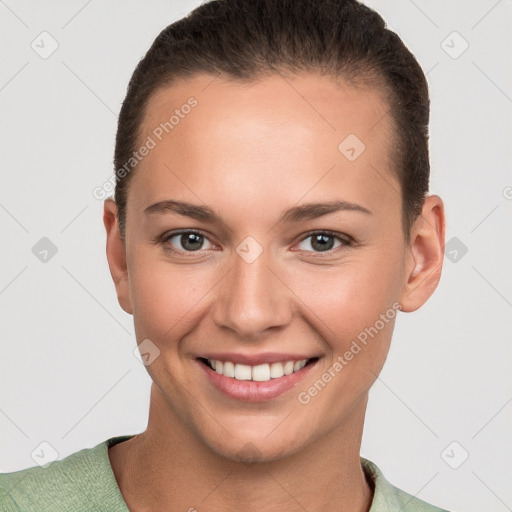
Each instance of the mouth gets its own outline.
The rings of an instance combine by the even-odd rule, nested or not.
[[[199,357],[198,360],[221,376],[241,381],[248,381],[265,382],[276,379],[296,373],[306,366],[315,363],[319,357],[299,360],[291,360],[282,362],[266,363],[252,366],[244,364],[234,363],[230,361],[223,361]]]
[[[251,365],[224,360],[202,357],[197,357],[197,362],[202,374],[206,376],[207,382],[223,395],[235,400],[251,402],[264,402],[282,395],[298,384],[318,363],[319,357],[278,361]]]

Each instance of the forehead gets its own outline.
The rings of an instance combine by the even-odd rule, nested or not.
[[[242,214],[274,204],[294,204],[301,200],[312,201],[340,198],[361,203],[373,210],[386,207],[386,201],[392,199],[396,204],[398,184],[391,170],[388,104],[378,90],[362,87],[356,87],[329,77],[305,73],[286,77],[278,75],[269,76],[249,83],[243,83],[209,75],[201,75],[174,83],[155,92],[149,100],[141,128],[141,144],[150,139],[154,142],[154,147],[139,163],[129,189],[129,195],[136,208],[144,208],[151,202],[173,198],[216,204],[216,198],[221,198],[227,211],[236,204]]]

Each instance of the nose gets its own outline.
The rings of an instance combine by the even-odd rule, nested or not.
[[[270,330],[274,331],[289,324],[292,314],[292,300],[293,294],[279,276],[279,272],[270,260],[265,251],[256,260],[249,262],[245,260],[237,253],[233,253],[233,263],[230,270],[218,286],[218,293],[213,308],[213,320],[220,328],[229,329],[235,332],[237,336],[248,341],[255,341],[263,337]]]

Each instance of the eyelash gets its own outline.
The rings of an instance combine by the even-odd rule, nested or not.
[[[342,243],[342,245],[336,248],[330,249],[326,251],[305,251],[322,257],[323,254],[330,255],[346,248],[351,247],[354,243],[354,239],[353,239],[347,235],[343,235],[329,230],[317,230],[308,232],[298,243],[300,243],[316,235],[325,235],[336,239]],[[190,257],[203,250],[192,251],[180,250],[175,248],[170,245],[169,240],[179,235],[186,234],[194,234],[206,239],[208,239],[207,235],[200,231],[192,229],[184,229],[171,232],[162,236],[157,242],[163,245],[164,249],[180,255],[187,254],[191,255],[185,257]]]

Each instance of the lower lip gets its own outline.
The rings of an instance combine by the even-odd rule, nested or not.
[[[318,360],[308,364],[297,372],[264,382],[239,380],[221,375],[217,373],[198,359],[196,359],[196,362],[214,387],[229,397],[238,400],[250,402],[263,402],[277,397],[288,391],[301,381],[317,363]]]

